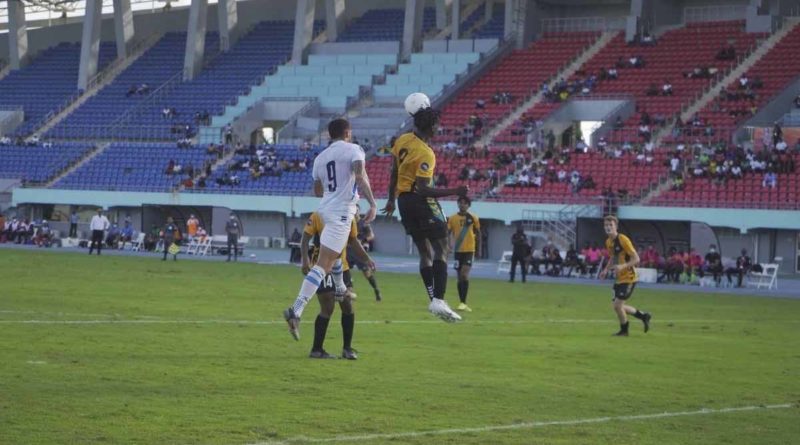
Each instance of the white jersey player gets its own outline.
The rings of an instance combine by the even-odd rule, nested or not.
[[[329,123],[328,130],[332,143],[315,159],[313,169],[314,189],[315,195],[322,198],[317,211],[323,222],[324,226],[320,239],[320,252],[316,263],[303,280],[299,294],[292,306],[282,313],[289,326],[289,333],[299,341],[299,321],[305,307],[327,274],[331,274],[335,284],[337,297],[343,295],[347,291],[343,278],[341,255],[347,243],[359,196],[359,189],[370,206],[364,220],[368,223],[374,220],[377,209],[365,168],[365,154],[360,146],[350,143],[352,136],[349,122],[344,119],[336,119]]]

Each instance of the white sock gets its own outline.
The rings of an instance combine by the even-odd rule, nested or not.
[[[343,280],[343,270],[341,257],[335,261],[335,262],[331,270],[331,275],[333,278],[334,284],[338,293],[344,293],[347,289],[345,284]]]
[[[325,274],[325,270],[316,264],[309,272],[304,279],[301,286],[299,294],[294,303],[292,308],[296,317],[300,318],[305,307],[320,285],[323,281]]]

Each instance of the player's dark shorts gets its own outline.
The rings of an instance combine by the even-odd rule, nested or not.
[[[614,284],[613,289],[614,297],[612,300],[616,299],[623,300],[627,300],[631,297],[633,292],[635,288],[636,282],[632,283],[618,283]]]
[[[474,257],[474,252],[455,252],[455,262],[454,269],[458,271],[460,270],[462,266],[467,266],[471,267]]]
[[[425,239],[441,239],[447,237],[447,220],[438,202],[435,198],[425,198],[416,193],[410,192],[400,193],[398,200],[398,207],[402,222],[407,234],[411,235],[415,241]]]
[[[356,258],[354,256],[350,256],[349,258],[348,256],[348,262],[350,265],[351,269],[354,267],[358,268],[361,272],[367,271],[370,268],[367,264],[360,261]]]
[[[322,282],[317,290],[316,294],[331,293],[335,293],[335,286],[332,275],[329,274],[324,277]],[[350,270],[343,271],[343,279],[345,284],[348,288],[352,286],[352,282],[351,277]]]

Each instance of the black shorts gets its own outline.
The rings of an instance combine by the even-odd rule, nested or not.
[[[425,198],[413,192],[406,192],[399,195],[398,200],[398,207],[402,223],[407,233],[416,241],[426,239],[442,239],[447,237],[447,220],[438,202],[435,198]]]
[[[467,266],[471,267],[474,257],[474,252],[455,252],[455,259],[454,270],[459,271],[462,266]]]
[[[324,277],[322,282],[317,290],[316,294],[331,293],[335,293],[335,286],[332,275],[329,274]],[[348,288],[352,287],[352,283],[350,271],[347,270],[343,272],[343,279],[345,284]]]
[[[631,297],[636,285],[635,281],[634,283],[618,283],[614,284],[613,289],[614,297],[612,301],[617,299],[622,300],[627,300]]]

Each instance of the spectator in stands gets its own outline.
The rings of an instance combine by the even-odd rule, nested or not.
[[[749,79],[746,74],[743,74],[738,80],[740,90],[743,90],[749,87],[750,80]]]
[[[735,47],[730,43],[728,46],[719,50],[716,56],[716,60],[727,61],[734,60],[736,57],[736,52]]]
[[[767,188],[772,188],[772,189],[776,188],[777,184],[777,176],[774,172],[770,171],[768,171],[764,176],[762,182],[762,187]]]
[[[90,224],[90,229],[92,232],[92,237],[90,245],[89,255],[91,255],[96,245],[97,248],[98,257],[101,253],[104,232],[109,228],[110,224],[107,218],[103,214],[103,210],[98,208],[96,215],[92,217]]]
[[[735,163],[731,168],[730,173],[730,177],[733,179],[740,179],[743,177],[743,173],[741,168],[739,164]]]
[[[705,265],[700,272],[700,276],[703,277],[705,272],[712,274],[716,286],[720,286],[723,269],[721,255],[717,252],[715,244],[711,244],[708,252],[705,256]]]
[[[729,285],[732,285],[732,276],[737,275],[737,282],[736,287],[742,287],[743,277],[750,271],[753,266],[751,259],[747,254],[747,250],[742,248],[741,254],[736,260],[735,266],[727,269],[726,273]]]
[[[649,125],[644,123],[639,126],[638,135],[642,138],[643,142],[649,142],[651,139],[652,134]]]
[[[145,83],[143,83],[138,86],[136,90],[136,94],[143,95],[148,95],[150,91],[150,86]]]
[[[530,185],[531,179],[529,175],[529,173],[527,169],[523,169],[516,179],[519,186],[524,187],[529,187]]]
[[[170,159],[167,166],[165,170],[165,174],[167,175],[171,175],[174,174],[175,167],[175,163],[174,159]]]
[[[641,45],[646,46],[652,46],[656,44],[656,40],[655,39],[649,32],[645,31],[642,36],[641,41]]]
[[[779,140],[775,145],[775,150],[780,153],[784,153],[787,149],[789,145],[783,140]]]
[[[486,102],[482,99],[478,99],[476,102],[475,107],[477,109],[485,109]]]
[[[642,56],[639,55],[635,55],[630,57],[628,61],[629,61],[630,66],[634,68],[641,68],[645,66],[645,62]]]
[[[680,175],[677,175],[673,181],[673,184],[671,188],[674,191],[683,191],[685,187],[685,181],[683,175],[679,174]]]
[[[672,96],[673,94],[673,86],[669,80],[665,80],[662,86],[661,91],[661,95],[664,96]]]
[[[543,185],[543,177],[540,173],[536,172],[533,176],[531,180],[531,185],[536,188],[541,188]]]
[[[610,80],[614,80],[618,79],[618,72],[616,67],[611,67],[607,72],[607,78]]]
[[[5,136],[0,137],[0,146],[7,146],[12,144],[12,140],[10,137],[3,135]]]

